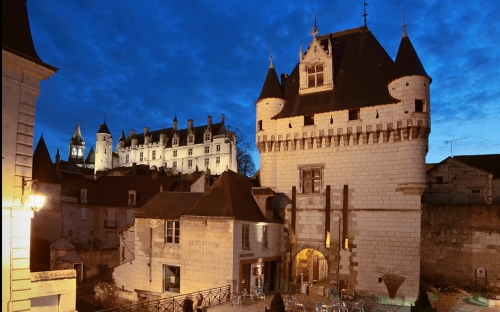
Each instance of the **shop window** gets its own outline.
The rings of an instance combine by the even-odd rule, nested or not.
[[[163,283],[163,292],[175,292],[180,293],[180,286],[181,282],[180,267],[176,266],[173,266],[164,264],[163,267],[163,279],[162,277]]]

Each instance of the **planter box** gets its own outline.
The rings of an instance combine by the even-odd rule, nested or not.
[[[477,300],[485,304],[489,307],[491,307],[495,306],[500,307],[500,299],[487,299],[479,296]]]

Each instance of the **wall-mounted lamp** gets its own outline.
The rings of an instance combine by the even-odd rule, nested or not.
[[[326,248],[330,248],[330,233],[331,232],[327,231],[326,238]]]
[[[333,117],[331,114],[330,123],[331,124],[333,124]]]
[[[38,180],[28,180],[23,177],[22,180],[22,193],[21,202],[24,207],[24,199],[25,191],[29,189],[27,188],[32,188],[29,197],[29,203],[32,210],[37,211],[43,207],[45,199],[45,196],[41,195],[36,195],[36,191],[38,187]]]
[[[376,118],[379,118],[378,109],[376,111]]]

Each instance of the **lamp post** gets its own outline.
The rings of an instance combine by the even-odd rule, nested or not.
[[[22,180],[22,195],[21,200],[23,207],[24,205],[25,197],[25,192],[30,186],[31,190],[28,200],[29,198],[29,203],[32,210],[36,212],[37,211],[43,207],[45,199],[45,196],[36,194],[36,190],[38,189],[38,180],[28,180],[23,177]],[[29,187],[28,185],[29,182]]]

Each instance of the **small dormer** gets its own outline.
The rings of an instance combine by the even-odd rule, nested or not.
[[[172,138],[172,147],[178,147],[179,143],[179,139],[178,132],[175,132]]]
[[[300,60],[299,64],[300,72],[300,94],[304,94],[329,90],[333,90],[333,60],[332,45],[329,38],[325,37],[321,40],[316,37],[317,33],[318,33],[316,24],[315,24],[311,33],[313,35],[313,39],[305,53],[302,53],[302,46],[300,49]],[[321,41],[328,40],[328,48],[326,51],[322,46]]]
[[[136,204],[136,198],[137,200],[136,191],[134,190],[129,190],[128,193],[128,206],[135,206]]]

